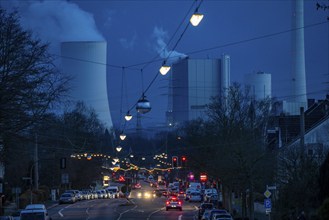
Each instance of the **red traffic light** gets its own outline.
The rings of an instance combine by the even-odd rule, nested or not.
[[[200,174],[200,181],[202,182],[206,182],[208,179],[207,174]]]
[[[174,168],[178,167],[178,157],[176,156],[172,156],[172,167]]]

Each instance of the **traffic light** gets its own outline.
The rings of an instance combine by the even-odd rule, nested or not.
[[[173,168],[177,168],[178,166],[178,157],[176,156],[172,156],[172,166]]]
[[[186,167],[186,163],[187,161],[186,156],[182,156],[181,159],[181,165],[182,167]]]

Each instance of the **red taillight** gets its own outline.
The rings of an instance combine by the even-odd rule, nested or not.
[[[178,204],[181,205],[181,201],[179,201]]]
[[[168,201],[165,203],[168,205],[171,203]]]

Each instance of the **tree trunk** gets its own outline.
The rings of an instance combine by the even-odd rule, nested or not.
[[[241,200],[242,200],[241,202],[242,218],[245,218],[246,216],[246,193],[244,189],[241,196]]]
[[[251,182],[249,190],[249,202],[248,200],[249,204],[249,219],[252,220],[254,219],[254,202],[253,185]]]

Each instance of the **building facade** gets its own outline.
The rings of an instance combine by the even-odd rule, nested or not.
[[[171,85],[172,89],[172,105],[167,113],[167,121],[170,117],[171,121],[170,124],[175,125],[183,122],[206,117],[206,106],[211,102],[211,98],[215,96],[221,96],[225,95],[225,88],[229,88],[230,72],[230,59],[228,55],[223,55],[223,59],[191,59],[187,58],[173,64],[172,71]]]

